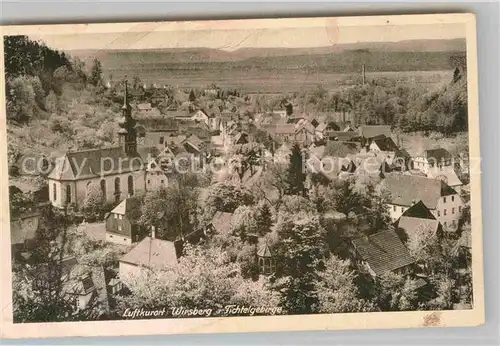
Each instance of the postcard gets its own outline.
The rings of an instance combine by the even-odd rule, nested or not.
[[[2,193],[1,232],[1,331],[4,338],[95,336],[475,326],[484,323],[484,311],[476,24],[473,13],[355,17],[251,19],[165,22],[11,26],[2,27],[1,147]]]

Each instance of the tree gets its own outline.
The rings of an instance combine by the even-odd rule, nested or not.
[[[32,78],[24,76],[21,76],[7,82],[6,88],[7,92],[7,102],[6,106],[7,110],[7,119],[19,122],[28,122],[34,116],[34,108],[36,104],[35,99],[35,91],[32,82]]]
[[[276,247],[276,258],[277,264],[276,275],[277,279],[272,288],[280,293],[280,305],[288,314],[302,314],[317,312],[318,296],[314,289],[315,285],[319,278],[319,272],[323,267],[322,261],[327,251],[325,239],[325,231],[320,224],[318,217],[314,217],[301,215],[297,216],[290,215],[279,219],[276,228],[279,238],[279,242]]]
[[[90,74],[89,81],[92,85],[97,86],[101,84],[102,82],[102,66],[100,61],[96,58],[95,58],[92,65]]]
[[[99,185],[91,183],[88,188],[87,193],[82,205],[81,210],[82,214],[88,222],[92,222],[96,220],[100,219],[104,216],[103,211],[105,200],[102,192]]]
[[[209,188],[206,195],[202,200],[200,206],[202,208],[201,215],[201,222],[210,222],[214,214],[218,211],[232,213],[240,206],[251,205],[255,203],[254,198],[250,191],[244,187],[226,183],[217,183]]]
[[[265,281],[257,282],[249,282],[241,277],[239,264],[231,261],[227,253],[220,248],[197,246],[187,246],[178,264],[167,265],[163,271],[150,271],[135,279],[128,280],[128,286],[133,294],[121,300],[120,305],[127,308],[156,308],[160,306],[172,306],[201,309],[212,309],[213,313],[231,304],[250,306],[276,306],[277,300],[276,294],[268,289]]]
[[[289,162],[289,166],[287,170],[286,179],[286,185],[285,194],[292,195],[299,195],[305,197],[307,192],[304,184],[306,179],[305,169],[304,164],[303,155],[301,150],[298,144],[294,144],[292,148],[292,152],[290,156]]]
[[[327,262],[325,271],[320,272],[318,280],[315,284],[315,290],[318,296],[318,312],[323,313],[337,313],[360,312],[366,312],[375,311],[375,306],[370,302],[359,297],[358,289],[355,283],[355,273],[351,268],[351,263],[347,260],[341,260],[333,255]]]
[[[258,205],[254,205],[246,206],[248,205],[239,206],[235,211],[231,223],[232,234],[241,236],[243,238],[249,234],[253,234],[262,236],[270,232],[272,224],[272,215],[268,205],[262,202]]]
[[[416,281],[403,275],[390,272],[383,274],[375,284],[375,293],[374,298],[377,305],[381,311],[402,311],[415,310],[417,306],[417,300],[418,296],[416,290]]]
[[[189,101],[191,102],[195,102],[196,100],[196,96],[193,89],[192,88],[189,94]]]
[[[173,241],[192,232],[196,225],[195,221],[196,203],[198,195],[197,189],[193,189],[179,184],[178,186],[172,185],[153,192],[145,196],[141,209],[141,214],[138,224],[144,229],[150,229],[152,225],[158,230],[157,233],[160,238]]]

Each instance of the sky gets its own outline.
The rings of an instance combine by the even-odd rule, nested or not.
[[[145,49],[206,47],[232,51],[239,48],[260,47],[296,48],[301,47],[321,47],[344,43],[369,42],[395,42],[404,40],[427,39],[442,39],[465,38],[467,25],[453,20],[435,20],[427,22],[418,20],[394,20],[392,16],[390,21],[377,16],[377,20],[345,20],[341,18],[283,19],[216,21],[192,22],[100,24],[40,27],[29,32],[28,36],[33,39],[40,39],[53,48],[64,50],[87,49]]]

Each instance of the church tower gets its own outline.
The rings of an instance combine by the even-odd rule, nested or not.
[[[124,102],[122,108],[122,116],[119,122],[120,129],[118,133],[119,137],[119,142],[120,146],[123,150],[124,154],[129,155],[135,154],[137,151],[137,136],[135,127],[136,121],[132,118],[131,109],[128,98],[128,83],[129,82],[125,81],[125,87]]]

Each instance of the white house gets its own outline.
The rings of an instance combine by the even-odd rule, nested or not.
[[[413,158],[413,168],[418,169],[427,174],[428,174],[429,170],[436,167],[441,170],[452,166],[452,155],[446,150],[441,148],[435,149],[425,150],[422,154],[417,156]]]
[[[395,221],[402,216],[403,213],[417,202],[422,201],[435,217],[442,224],[444,229],[448,231],[456,231],[464,206],[464,202],[458,193],[448,185],[441,180],[412,175],[400,174],[388,174],[382,184],[390,195],[390,199],[387,205],[388,211],[392,220]]]

